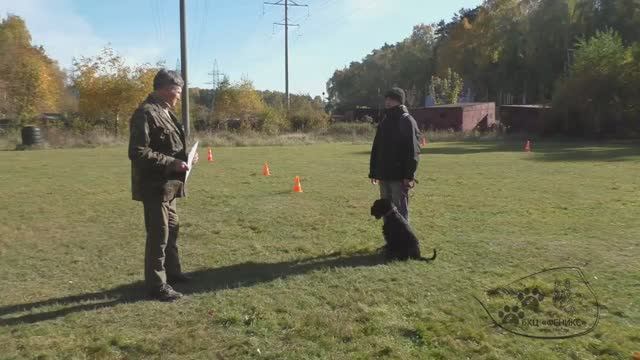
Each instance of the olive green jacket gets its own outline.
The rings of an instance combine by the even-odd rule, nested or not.
[[[130,119],[130,137],[128,155],[131,162],[132,198],[138,201],[153,200],[170,201],[177,197],[185,197],[185,173],[181,173],[170,171],[172,163],[177,159],[187,162],[185,135],[182,126],[174,113],[163,108],[164,101],[151,93],[147,98],[136,110]]]

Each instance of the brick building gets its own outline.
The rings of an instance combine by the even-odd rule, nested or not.
[[[496,116],[495,103],[462,103],[460,104],[439,105],[427,107],[411,109],[410,111],[421,130],[446,130],[461,131],[486,130],[492,127],[496,124]]]

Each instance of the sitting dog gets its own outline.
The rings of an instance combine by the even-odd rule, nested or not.
[[[432,258],[425,258],[421,256],[418,240],[405,219],[398,211],[391,201],[387,199],[379,199],[374,202],[371,208],[371,215],[377,219],[384,218],[383,233],[386,244],[384,247],[387,260],[400,260],[404,261],[411,259],[426,261],[430,261],[435,260],[437,253],[434,248]]]

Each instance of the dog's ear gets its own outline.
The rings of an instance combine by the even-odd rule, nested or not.
[[[381,204],[380,200],[375,200],[371,207],[371,215],[375,217],[376,219],[380,219],[381,218],[383,213],[381,210]]]

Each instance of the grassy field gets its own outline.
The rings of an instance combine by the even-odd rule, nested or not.
[[[124,147],[0,153],[0,280],[0,359],[132,359],[145,358],[184,359],[629,359],[640,347],[640,146],[628,144],[535,143],[533,154],[522,153],[520,143],[430,143],[424,151],[418,174],[419,184],[411,196],[411,224],[422,240],[423,252],[437,247],[440,257],[431,265],[420,262],[382,264],[374,250],[382,244],[380,223],[369,216],[369,206],[378,193],[367,181],[369,146],[347,144],[276,147],[214,148],[215,163],[200,162],[189,182],[190,197],[179,202],[183,266],[196,277],[193,285],[178,287],[188,298],[173,304],[145,301],[141,287],[144,241],[141,205],[130,200],[130,170]],[[563,340],[540,340],[514,335],[494,325],[474,296],[482,298],[485,291],[545,268],[576,265],[583,270],[601,305],[598,326],[587,335]],[[301,176],[304,194],[291,193],[295,175]],[[263,178],[260,166],[268,160],[273,176]]]

